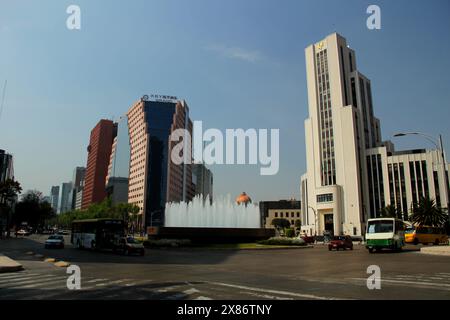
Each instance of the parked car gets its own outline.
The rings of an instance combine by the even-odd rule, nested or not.
[[[119,239],[117,244],[114,247],[113,251],[122,253],[125,255],[138,254],[142,256],[145,254],[145,249],[142,243],[141,243],[132,237],[124,237]]]
[[[315,242],[315,238],[314,236],[310,236],[304,235],[300,237],[302,239],[306,242],[305,243],[309,244],[313,244]]]
[[[63,249],[64,247],[64,237],[61,235],[51,235],[45,242],[45,248],[47,249],[52,248],[56,248]]]
[[[60,235],[68,235],[71,233],[67,230],[58,230],[57,234]]]
[[[336,249],[337,251],[342,248],[344,250],[348,249],[353,250],[353,242],[351,237],[349,236],[334,236],[331,240],[328,245],[328,248],[331,252],[331,250]]]
[[[17,236],[29,236],[30,234],[31,233],[27,230],[25,229],[21,229],[15,232],[16,237]]]

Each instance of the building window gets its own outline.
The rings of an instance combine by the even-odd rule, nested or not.
[[[414,204],[418,203],[417,191],[416,180],[416,176],[414,166],[414,162],[409,162],[409,167],[411,180],[412,198],[412,203]]]
[[[422,165],[423,181],[424,187],[425,197],[428,198],[430,197],[429,188],[428,179],[427,170],[427,166],[426,161],[422,161]]]
[[[278,212],[275,212],[275,218],[278,218]]]
[[[441,207],[440,192],[439,186],[438,173],[437,171],[433,171],[433,175],[435,190],[436,205],[437,207]]]
[[[321,195],[317,195],[317,201],[318,203],[331,202],[333,201],[333,194],[323,194]]]

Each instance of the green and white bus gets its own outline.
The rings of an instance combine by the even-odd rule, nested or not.
[[[118,240],[119,239],[125,236],[125,221],[118,219],[91,219],[87,220],[79,220],[72,223],[71,243],[77,248],[82,249],[86,248],[89,249],[113,249]]]
[[[374,219],[370,219],[367,221],[366,240],[366,247],[371,254],[375,250],[381,250],[385,248],[400,251],[405,245],[405,237],[404,233],[405,227],[403,220],[392,218],[378,218]]]

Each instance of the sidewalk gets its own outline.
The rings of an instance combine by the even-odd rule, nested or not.
[[[443,246],[424,247],[423,246],[420,250],[421,253],[426,254],[438,255],[445,256],[450,256],[450,245],[441,245]]]
[[[11,272],[19,271],[23,269],[22,265],[13,260],[8,257],[7,257],[0,253],[0,273]]]

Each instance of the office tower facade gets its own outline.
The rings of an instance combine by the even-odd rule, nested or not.
[[[117,124],[110,120],[103,119],[97,124],[91,132],[90,141],[88,148],[88,158],[86,168],[85,181],[82,200],[82,209],[88,208],[90,204],[102,202],[107,196],[105,184],[112,148],[113,141],[117,133]]]
[[[68,182],[66,183],[62,183],[61,187],[60,188],[59,198],[58,213],[61,214],[72,210],[72,182]]]
[[[192,166],[193,183],[195,188],[195,195],[202,195],[204,200],[208,197],[212,203],[213,195],[213,175],[211,171],[202,163],[197,163]]]
[[[13,156],[10,154],[6,153],[6,151],[0,149],[0,183],[5,181],[9,179],[13,179],[14,177],[13,160]]]
[[[302,199],[304,206],[302,222],[306,228],[314,228],[315,232],[320,234],[327,231],[337,234],[361,235],[364,228],[367,212],[367,197],[368,191],[364,182],[365,168],[365,160],[364,151],[366,147],[374,147],[380,144],[379,121],[373,115],[373,107],[370,81],[357,70],[355,52],[348,47],[345,39],[336,33],[305,49],[309,107],[309,117],[305,122],[305,133],[307,164],[307,174],[303,178],[307,184],[307,198]]]
[[[383,146],[366,150],[367,174],[369,209],[369,217],[374,218],[379,217],[380,210],[387,205],[395,207],[399,212],[398,217],[407,220],[413,206],[419,202],[421,198],[429,198],[435,200],[436,206],[446,209],[448,208],[449,199],[448,188],[448,165],[445,161],[441,150],[424,150],[424,149],[400,151],[395,151],[392,146]]]
[[[77,210],[81,209],[81,205],[80,204],[77,208],[77,202],[79,205],[79,201],[82,201],[82,195],[84,187],[84,183],[86,171],[86,167],[76,167],[74,170],[72,181],[72,187],[73,185],[72,194],[72,210],[78,209]]]
[[[58,212],[59,199],[60,187],[58,186],[53,186],[51,187],[50,196],[50,203],[52,207],[55,212]]]
[[[128,203],[128,188],[130,164],[130,141],[128,129],[128,120],[127,116],[122,116],[117,124],[117,136],[114,138],[111,155],[108,168],[108,174],[106,180],[106,188],[108,196],[110,197],[113,204],[124,203]]]
[[[371,84],[370,80],[358,71],[355,53],[348,45],[343,37],[335,33],[323,40],[307,47],[305,51],[308,89],[309,115],[305,122],[305,133],[307,173],[301,177],[302,227],[303,231],[311,235],[322,234],[326,231],[336,235],[343,234],[358,236],[365,234],[365,225],[368,218],[378,216],[381,208],[390,204],[401,205],[402,210],[406,210],[408,200],[402,205],[402,200],[414,178],[412,174],[408,176],[406,169],[409,161],[415,161],[404,153],[394,153],[394,145],[390,142],[382,142],[381,135],[380,122],[374,115]],[[424,151],[421,156],[413,156],[429,160],[427,168],[435,167],[437,159]],[[403,162],[404,176],[400,172],[399,162]],[[429,173],[428,179],[432,178],[432,169],[428,169]],[[410,204],[413,198],[411,189]],[[398,194],[395,189],[400,187]],[[437,174],[443,176],[444,172]],[[403,192],[400,190],[404,184]]]
[[[173,97],[152,97],[144,96],[130,108],[127,114],[129,131],[130,147],[130,161],[128,201],[138,206],[142,214],[142,227],[164,226],[165,203],[170,202],[190,201],[194,195],[194,187],[192,181],[192,166],[186,163],[178,165],[171,161],[171,152],[176,143],[170,141],[171,134],[177,129],[184,129],[192,136],[192,122],[189,118],[189,110],[185,101],[180,101]],[[192,160],[192,145],[189,146],[186,157]]]

